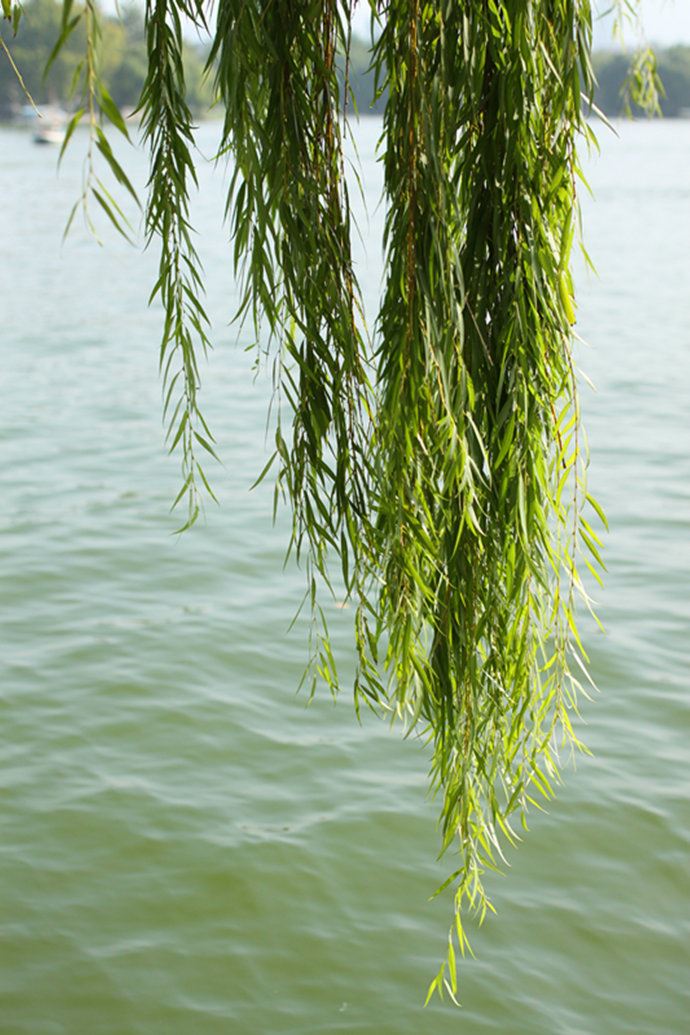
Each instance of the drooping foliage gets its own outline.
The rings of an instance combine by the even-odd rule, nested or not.
[[[572,287],[569,265],[576,220],[576,133],[589,133],[582,117],[582,96],[591,93],[589,4],[581,2],[424,5],[414,2],[391,4],[376,53],[390,92],[385,116],[388,282],[379,318],[378,373],[381,485],[393,488],[377,518],[376,543],[382,569],[376,619],[388,642],[384,666],[389,677],[381,696],[428,731],[433,744],[432,779],[441,794],[443,846],[459,839],[462,863],[456,874],[456,940],[464,949],[463,904],[485,911],[483,873],[501,858],[500,839],[514,840],[510,819],[538,795],[549,796],[558,771],[557,737],[574,740],[570,716],[577,700],[572,658],[578,649],[572,601],[579,580],[575,558],[583,536],[596,549],[596,536],[582,514],[583,477],[577,394],[571,351]]]
[[[576,595],[586,599],[579,568],[598,578],[600,541],[591,521],[604,516],[588,495],[573,349],[575,310],[570,262],[578,227],[579,146],[593,139],[584,115],[593,90],[590,0],[370,0],[375,40],[370,57],[385,104],[381,150],[386,178],[385,281],[378,317],[367,330],[351,254],[352,225],[345,168],[352,4],[338,0],[219,0],[210,30],[204,0],[147,0],[148,71],[140,106],[151,158],[146,234],[160,243],[160,275],[154,289],[166,312],[161,354],[171,446],[181,448],[188,526],[197,518],[200,493],[210,489],[199,457],[215,447],[199,407],[198,352],[209,344],[199,264],[189,223],[189,196],[195,182],[194,126],[187,102],[182,50],[185,22],[211,33],[210,68],[224,116],[219,152],[229,157],[227,216],[243,291],[239,315],[253,322],[260,346],[272,359],[276,395],[277,485],[293,507],[292,546],[307,568],[307,595],[317,622],[312,674],[339,688],[320,600],[336,570],[353,604],[357,668],[355,698],[429,741],[432,784],[439,797],[443,849],[456,844],[455,913],[446,960],[430,989],[456,991],[455,952],[467,948],[463,917],[489,908],[483,874],[498,866],[528,808],[554,793],[561,747],[579,745],[571,723],[587,662],[573,616]],[[88,80],[92,106],[122,129],[109,97]],[[98,124],[95,139],[118,181],[124,177]],[[65,0],[65,34],[75,16]]]

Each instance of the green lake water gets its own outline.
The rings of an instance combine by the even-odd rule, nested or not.
[[[222,217],[223,173],[200,161],[201,194],[194,208],[217,344],[205,369],[203,399],[225,465],[210,472],[221,502],[191,534],[175,538],[168,508],[178,486],[178,466],[162,449],[157,352],[160,313],[145,308],[156,260],[108,236],[102,250],[79,229],[61,246],[62,229],[80,181],[79,139],[57,177],[54,150],[36,148],[22,131],[0,131],[1,358],[0,479],[2,762],[0,766],[0,1032],[4,1035],[301,1035],[339,1032],[372,1035],[621,1035],[680,1035],[690,1029],[690,697],[690,123],[619,124],[619,140],[602,130],[603,154],[587,163],[596,201],[585,201],[587,240],[600,277],[579,273],[580,364],[598,386],[584,395],[592,460],[590,484],[609,514],[606,590],[598,595],[607,636],[587,630],[599,698],[585,705],[582,732],[594,754],[571,769],[549,814],[536,815],[506,877],[491,880],[497,912],[473,938],[477,958],[461,965],[461,1011],[445,1002],[422,1008],[425,990],[443,955],[452,902],[429,897],[453,865],[452,856],[437,862],[436,808],[426,795],[427,758],[419,745],[371,719],[358,726],[347,694],[335,706],[324,692],[309,706],[296,690],[306,656],[303,630],[286,631],[302,592],[302,575],[283,563],[287,521],[271,524],[271,485],[247,491],[264,463],[268,377],[253,380],[247,338],[228,325],[237,297]],[[361,220],[368,254],[360,273],[371,306],[380,288],[380,167],[373,159],[380,123],[371,120],[357,130],[370,217]],[[351,613],[333,611],[341,665],[349,669]],[[202,153],[212,155],[217,129],[205,125],[200,136]],[[133,152],[129,163],[141,183],[145,160]]]

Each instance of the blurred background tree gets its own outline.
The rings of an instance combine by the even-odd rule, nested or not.
[[[69,108],[73,76],[84,53],[84,24],[80,22],[57,56],[46,77],[44,70],[59,34],[62,16],[62,0],[28,0],[23,9],[22,30],[14,40],[9,22],[0,22],[0,31],[22,73],[29,91],[38,104],[56,104]],[[138,4],[130,3],[121,7],[119,17],[102,15],[101,72],[103,81],[117,105],[126,108],[136,108],[146,75],[147,65],[143,10]],[[690,112],[690,46],[679,45],[656,51],[658,69],[664,89],[660,102],[663,115],[667,117],[683,116]],[[594,65],[597,82],[595,102],[608,117],[620,116],[625,110],[625,85],[630,67],[630,55],[622,50],[595,52]],[[360,115],[381,114],[385,107],[385,92],[377,94],[369,42],[355,36],[350,50],[349,77],[354,107]],[[190,107],[197,117],[208,111],[213,101],[213,91],[203,72],[208,48],[186,41],[184,57]],[[0,118],[10,118],[26,102],[9,61],[0,61]],[[341,75],[344,75],[344,61],[340,59]],[[633,104],[633,114],[643,112]]]
[[[35,102],[40,105],[51,104],[69,108],[74,105],[72,99],[74,82],[85,51],[85,25],[81,19],[58,53],[45,75],[45,69],[61,30],[64,5],[58,0],[28,0],[23,7],[20,32],[13,38],[11,23],[0,21],[0,32]],[[138,103],[147,70],[147,62],[143,11],[139,5],[128,4],[121,7],[119,17],[102,14],[99,65],[101,79],[119,108],[135,108]],[[184,56],[189,104],[197,116],[207,110],[213,102],[212,88],[203,75],[205,55],[201,46],[186,42]],[[10,62],[3,59],[0,63],[0,118],[10,118],[27,102]]]

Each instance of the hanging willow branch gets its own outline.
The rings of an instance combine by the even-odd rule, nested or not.
[[[439,796],[442,849],[457,846],[460,863],[448,880],[455,888],[455,915],[446,959],[428,992],[457,992],[455,956],[468,948],[464,917],[491,909],[483,879],[518,837],[514,823],[554,793],[563,746],[581,747],[572,724],[588,663],[575,623],[575,598],[586,600],[579,566],[599,580],[601,543],[591,518],[605,519],[585,488],[586,463],[573,354],[575,308],[570,262],[578,225],[578,145],[594,139],[584,117],[594,90],[590,0],[370,0],[379,33],[371,58],[386,99],[382,145],[387,205],[385,287],[370,346],[350,251],[351,220],[343,154],[347,97],[336,59],[349,51],[352,3],[333,0],[218,0],[209,62],[225,112],[220,150],[231,162],[227,209],[236,263],[244,278],[239,317],[249,319],[275,367],[277,487],[293,508],[292,546],[307,568],[307,593],[315,620],[312,674],[338,689],[338,678],[319,599],[338,568],[355,606],[356,701],[395,718],[430,744],[432,786]],[[141,103],[144,136],[152,155],[146,233],[161,246],[157,294],[166,313],[161,355],[170,443],[182,449],[188,526],[197,518],[200,490],[210,491],[198,450],[214,454],[213,440],[198,407],[198,351],[209,344],[202,275],[189,221],[189,193],[195,184],[193,126],[186,98],[182,55],[183,23],[206,27],[204,0],[147,0],[146,21],[149,67]],[[95,116],[96,106],[119,128],[118,115],[97,83],[93,35],[85,59],[87,91],[96,143],[109,162],[113,154]],[[639,88],[649,101],[653,74],[643,61]],[[96,19],[89,1],[80,16]]]
[[[194,135],[192,116],[186,100],[183,58],[183,18],[198,28],[206,28],[202,0],[146,0],[146,37],[149,65],[140,103],[143,135],[152,155],[146,223],[147,241],[160,241],[159,275],[150,297],[152,301],[159,294],[166,315],[159,356],[164,386],[164,417],[171,451],[181,445],[183,482],[173,507],[186,496],[187,517],[180,531],[190,528],[198,518],[200,485],[215,499],[199,457],[204,451],[216,459],[213,436],[198,405],[199,374],[197,353],[199,348],[205,353],[209,346],[208,319],[202,302],[204,281],[189,219],[189,188],[198,186],[193,159]]]
[[[550,797],[558,774],[557,740],[578,744],[570,722],[579,687],[572,660],[585,667],[573,615],[574,591],[581,588],[576,557],[583,542],[598,557],[599,540],[581,512],[585,488],[570,334],[574,313],[569,265],[576,218],[576,134],[590,135],[581,113],[581,96],[591,94],[589,9],[581,2],[420,4],[417,0],[392,0],[374,56],[390,97],[385,114],[388,281],[379,318],[377,448],[381,496],[375,532],[380,584],[372,640],[386,643],[381,667],[374,650],[368,672],[371,691],[432,741],[432,784],[440,793],[443,849],[458,841],[462,863],[450,879],[455,882],[456,924],[449,940],[449,968],[443,965],[429,992],[443,989],[446,973],[455,994],[455,945],[465,951],[464,905],[482,918],[489,904],[482,875],[502,860],[501,842],[517,839],[511,820],[538,797]]]
[[[265,4],[226,0],[218,5],[217,31],[208,65],[217,66],[216,81],[226,111],[221,151],[229,152],[234,165],[227,204],[237,266],[244,269],[244,289],[239,316],[250,314],[257,332],[263,323],[275,352],[275,383],[280,402],[275,448],[279,461],[278,484],[291,500],[294,521],[292,539],[298,558],[306,549],[306,568],[312,610],[322,618],[322,630],[313,649],[315,668],[334,688],[338,679],[321,608],[317,608],[317,577],[328,582],[327,554],[339,555],[348,592],[362,584],[361,554],[372,501],[369,451],[370,397],[360,322],[361,306],[350,253],[350,214],[342,150],[341,93],[335,58],[347,41],[337,0],[296,4],[290,0],[278,0]],[[281,404],[290,409],[291,428],[283,430]]]

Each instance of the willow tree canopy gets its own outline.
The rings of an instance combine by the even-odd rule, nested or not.
[[[160,351],[170,443],[182,456],[186,527],[196,520],[201,494],[211,491],[201,460],[215,448],[199,406],[198,353],[209,345],[202,279],[189,222],[189,196],[195,182],[193,121],[184,95],[183,33],[190,22],[211,35],[210,68],[224,113],[220,151],[231,156],[227,214],[243,289],[240,315],[250,319],[273,358],[281,416],[274,430],[278,488],[292,504],[292,547],[305,564],[310,604],[319,623],[311,673],[337,689],[338,680],[319,599],[337,568],[353,605],[357,669],[354,698],[430,741],[432,783],[439,796],[443,848],[456,844],[455,915],[445,962],[430,989],[456,991],[455,949],[466,949],[465,910],[485,915],[484,871],[495,868],[530,805],[553,794],[562,744],[580,746],[571,724],[587,663],[574,620],[574,598],[584,595],[579,565],[598,577],[600,541],[591,521],[602,512],[587,493],[573,348],[575,313],[570,261],[578,224],[578,142],[593,140],[585,115],[592,92],[590,0],[370,0],[374,26],[373,69],[387,98],[380,149],[386,173],[385,285],[376,322],[367,329],[351,254],[352,227],[343,153],[348,103],[347,61],[353,4],[339,0],[217,0],[213,14],[205,0],[146,0],[148,72],[141,99],[142,128],[151,159],[146,216],[147,236],[160,247],[159,276],[153,290],[166,314]],[[80,8],[65,0],[62,41],[82,19],[87,43],[82,74],[83,102],[70,123],[68,137],[82,117],[91,125],[85,204],[92,198],[121,227],[121,211],[98,177],[97,151],[121,186],[130,187],[100,123],[105,119],[126,134],[125,124],[98,77],[98,12],[92,0]],[[643,61],[634,72],[644,89],[648,67]]]

